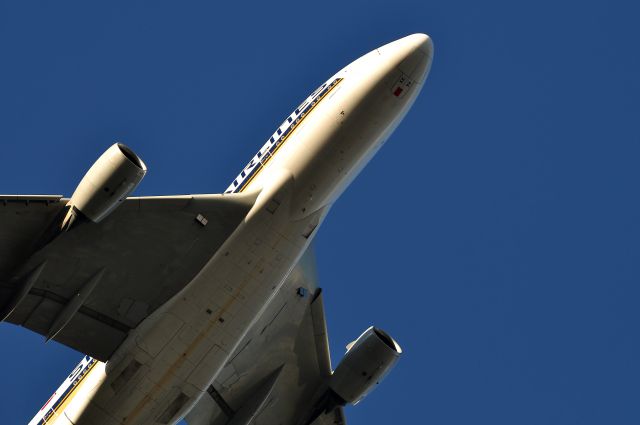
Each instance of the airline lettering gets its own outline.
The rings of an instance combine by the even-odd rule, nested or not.
[[[271,158],[277,150],[300,123],[325,96],[342,81],[342,78],[336,78],[326,82],[313,92],[280,126],[230,185],[224,193],[234,193],[241,192],[248,183],[252,180]]]

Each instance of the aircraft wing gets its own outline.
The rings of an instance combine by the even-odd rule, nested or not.
[[[65,213],[67,200],[59,196],[0,196],[0,318],[25,327],[102,361],[106,361],[125,338],[128,332],[185,286],[235,229],[253,204],[255,195],[192,195],[169,197],[150,197],[128,198],[110,215],[99,223],[87,222],[61,234],[57,229]]]
[[[322,408],[321,400],[326,393],[331,370],[328,341],[321,290],[317,286],[314,254],[311,246],[284,283],[278,293],[246,336],[205,395],[185,418],[189,425],[214,425],[250,423],[256,425],[345,425],[343,409],[339,407],[326,414]]]

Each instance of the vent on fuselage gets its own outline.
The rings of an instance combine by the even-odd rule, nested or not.
[[[158,423],[167,424],[172,423],[172,419],[180,412],[184,405],[188,402],[189,398],[186,394],[180,393],[169,405],[158,419]]]
[[[131,380],[142,365],[142,364],[134,359],[132,360],[120,374],[112,383],[111,386],[115,393],[117,393]]]

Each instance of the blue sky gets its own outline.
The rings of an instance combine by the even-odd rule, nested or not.
[[[406,354],[386,381],[357,407],[348,409],[350,424],[424,423],[435,424],[640,424],[639,269],[639,228],[640,81],[638,7],[631,2],[595,1],[330,1],[318,2],[79,2],[0,2],[0,141],[2,148],[0,193],[71,193],[92,162],[114,141],[124,141],[140,154],[151,170],[136,193],[142,195],[222,192],[282,120],[313,89],[340,68],[373,48],[413,32],[426,32],[434,38],[436,58],[421,97],[391,139],[337,203],[316,239],[320,278],[324,291],[334,364],[348,343],[371,323],[384,328],[402,344]],[[23,424],[31,418],[82,356],[14,325],[0,327],[0,424]]]

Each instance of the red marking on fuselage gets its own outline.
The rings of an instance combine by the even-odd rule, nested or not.
[[[54,393],[47,401],[40,410],[41,411],[45,409],[57,393],[58,392],[54,392]]]

